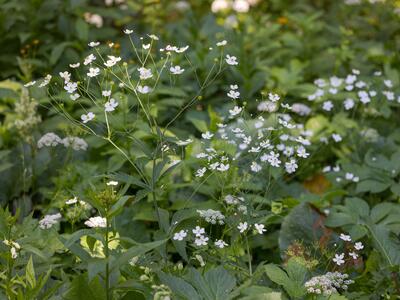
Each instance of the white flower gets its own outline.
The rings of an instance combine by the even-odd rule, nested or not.
[[[290,174],[295,172],[298,167],[298,166],[295,159],[291,159],[290,161],[285,163],[285,166],[286,172]]]
[[[311,108],[304,104],[300,103],[294,103],[292,106],[292,111],[300,115],[301,116],[306,116],[310,114],[311,112]]]
[[[73,64],[69,64],[70,67],[73,68],[78,68],[80,65],[79,61],[78,63]]]
[[[297,154],[298,156],[303,158],[307,158],[310,154],[306,152],[306,150],[303,146],[299,146],[297,149]]]
[[[241,233],[242,233],[248,229],[248,223],[246,222],[240,222],[238,226],[237,227],[240,232]]]
[[[87,74],[88,77],[95,77],[99,75],[100,73],[100,69],[98,68],[91,68],[93,67],[89,68],[89,72]]]
[[[187,232],[184,230],[182,230],[174,234],[173,239],[174,240],[182,241],[187,235]]]
[[[276,102],[280,100],[280,96],[276,94],[272,93],[269,93],[268,96],[269,100],[273,102]]]
[[[52,132],[48,132],[50,133],[47,133],[40,138],[37,144],[37,145],[39,149],[45,146],[48,147],[52,146],[53,147],[54,147],[61,143],[62,141],[60,137],[54,133]]]
[[[354,252],[349,252],[349,256],[351,256],[355,261],[358,257],[358,254]]]
[[[196,177],[203,177],[207,169],[204,167],[205,168],[198,169],[195,174]]]
[[[75,82],[68,82],[64,87],[64,89],[68,92],[66,93],[73,94],[77,89],[77,83]]]
[[[229,245],[224,241],[222,240],[218,240],[214,242],[215,246],[221,249]]]
[[[114,66],[117,62],[121,61],[121,57],[117,57],[110,55],[108,55],[108,60],[103,64],[107,67],[111,67]]]
[[[89,113],[85,115],[86,114],[83,114],[81,115],[81,119],[83,123],[86,123],[94,119],[95,115],[94,113],[90,112]]]
[[[242,109],[241,107],[237,106],[236,105],[233,109],[229,110],[230,117],[233,117],[241,113]]]
[[[39,88],[41,88],[47,86],[50,82],[52,78],[53,77],[49,74],[47,75],[46,75],[44,79],[39,86]]]
[[[152,34],[148,35],[148,37],[149,37],[153,40],[159,40],[159,39],[156,35]]]
[[[217,224],[223,225],[225,217],[220,211],[211,209],[206,209],[208,210],[197,210],[198,214],[199,212],[200,217],[204,218],[206,222],[213,224]]]
[[[193,141],[193,140],[189,138],[189,139],[184,140],[186,141],[180,140],[179,140],[175,143],[180,146],[185,146],[192,143]]]
[[[95,42],[93,41],[89,43],[88,46],[91,47],[96,47],[100,45],[100,42]]]
[[[371,99],[369,95],[366,91],[360,91],[359,90],[358,95],[360,99],[360,103],[361,102],[364,104],[370,103]]]
[[[175,66],[171,66],[170,68],[170,72],[175,75],[177,75],[182,74],[185,70],[186,69],[182,69],[179,65]]]
[[[106,219],[100,216],[95,216],[97,217],[92,217],[87,220],[84,224],[89,227],[94,228],[105,228],[106,226]]]
[[[334,87],[339,87],[342,83],[343,81],[344,80],[335,76],[334,76],[330,78],[330,84]]]
[[[79,97],[80,99],[80,95],[77,93],[70,95],[70,99],[74,101],[78,99]]]
[[[340,233],[340,237],[339,235],[340,239],[343,239],[341,240],[346,241],[350,242],[351,240],[351,236],[350,235],[346,235],[342,233],[341,235]]]
[[[107,97],[111,96],[111,90],[103,90],[102,92],[102,96]]]
[[[178,53],[182,53],[186,51],[189,47],[188,45],[183,47],[177,48],[176,47],[175,52]]]
[[[73,197],[75,198],[69,199],[64,203],[67,205],[71,205],[77,203],[78,201],[77,197]]]
[[[362,250],[364,247],[365,246],[361,243],[363,242],[356,242],[354,246],[356,250]]]
[[[344,106],[346,110],[349,110],[354,107],[355,104],[353,99],[349,98],[347,98],[344,102]]]
[[[128,35],[133,33],[133,30],[129,29],[125,29],[123,32]]]
[[[91,54],[84,59],[84,63],[82,64],[87,65],[91,63],[95,60],[96,60],[96,56],[93,54]]]
[[[276,111],[278,107],[276,103],[269,101],[261,101],[257,107],[257,108],[259,111],[268,112],[272,112]]]
[[[393,84],[391,80],[384,80],[384,84],[389,88],[392,88],[393,86]]]
[[[342,141],[342,138],[340,134],[332,134],[332,138],[333,138],[335,142],[339,142]]]
[[[29,82],[25,84],[24,83],[24,87],[28,87],[32,86],[36,84],[36,81],[31,81]]]
[[[234,90],[230,90],[228,94],[227,92],[227,96],[233,99],[235,99],[239,98],[240,94],[240,92]]]
[[[228,170],[229,170],[230,166],[231,165],[227,164],[219,163],[218,167],[216,167],[216,171],[217,170],[221,172],[224,172]]]
[[[65,72],[59,72],[60,77],[64,79],[65,83],[69,82],[71,77],[71,74],[67,71],[63,71]]]
[[[250,5],[247,0],[235,0],[233,3],[233,10],[234,10],[239,13],[247,13],[249,11]]]
[[[59,219],[62,217],[60,213],[56,213],[58,214],[46,215],[44,216],[42,220],[39,221],[39,227],[42,229],[48,229],[50,228],[57,223],[58,223]]]
[[[340,265],[344,264],[345,260],[344,262],[344,253],[340,253],[342,254],[335,254],[335,258],[334,256],[333,260],[336,264],[340,266]]]
[[[149,86],[145,85],[145,86],[138,85],[137,87],[137,91],[142,94],[147,94],[151,92],[152,90]]]
[[[222,40],[222,41],[216,43],[217,46],[220,47],[227,45],[227,41],[226,40]]]
[[[147,68],[142,67],[138,69],[138,70],[140,74],[140,79],[143,80],[151,78],[153,75],[151,71],[151,69],[147,69]]]
[[[194,242],[196,245],[197,246],[206,246],[209,239],[208,237],[203,236],[199,236],[198,238],[197,236]]]
[[[108,186],[117,186],[118,184],[118,182],[116,181],[110,181],[105,184]]]
[[[267,231],[266,230],[264,227],[266,226],[263,224],[254,224],[255,229],[256,229],[259,234],[262,234]]]
[[[323,107],[323,110],[327,111],[331,111],[334,106],[332,102],[330,101],[325,101],[323,104],[322,109]]]
[[[201,236],[205,234],[205,229],[198,226],[196,226],[196,228],[191,231],[198,237]]]
[[[71,147],[73,150],[77,151],[81,150],[86,151],[88,147],[88,144],[82,139],[78,137],[65,137],[61,142],[66,148]]]
[[[115,108],[120,104],[113,98],[110,99],[110,100],[106,102],[104,106],[105,106],[105,111],[107,112],[111,112],[115,110]]]
[[[143,49],[148,50],[150,48],[151,44],[150,43],[148,44],[143,44],[142,47]]]
[[[232,65],[238,65],[237,58],[235,56],[231,56],[227,54],[225,60],[227,64]]]
[[[256,173],[262,170],[262,169],[261,165],[260,165],[253,161],[250,167],[251,171],[252,171]]]
[[[203,139],[207,139],[208,140],[210,139],[215,135],[213,134],[208,131],[204,133],[201,134],[203,135],[201,135]]]
[[[211,11],[214,13],[218,13],[219,11],[223,11],[228,9],[229,7],[230,9],[230,2],[226,0],[214,0],[212,3],[211,7]]]

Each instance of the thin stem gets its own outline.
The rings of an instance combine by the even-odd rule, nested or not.
[[[250,250],[247,236],[245,236],[245,241],[247,250],[248,258],[248,265],[250,277],[251,277],[253,273],[252,272],[252,258]]]
[[[107,300],[111,300],[110,288],[109,275],[109,224],[108,215],[106,215],[106,228],[105,245],[105,249],[106,267],[105,273],[106,293],[106,298]]]

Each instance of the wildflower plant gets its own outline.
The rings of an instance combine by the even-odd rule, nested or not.
[[[126,242],[116,231],[115,220],[131,197],[123,194],[135,187],[136,197],[145,198],[153,205],[153,215],[159,226],[158,240],[140,249],[140,254],[170,240],[176,250],[184,260],[195,259],[204,267],[213,254],[216,260],[223,260],[225,253],[230,253],[230,262],[247,268],[249,277],[253,274],[253,261],[250,244],[254,236],[268,233],[268,221],[273,215],[269,212],[270,202],[266,200],[272,187],[280,180],[288,180],[297,173],[302,161],[310,156],[307,148],[311,143],[309,139],[311,133],[304,129],[304,124],[296,122],[291,116],[293,108],[272,91],[262,100],[267,110],[259,106],[260,113],[255,116],[246,111],[246,101],[242,100],[239,84],[229,84],[226,96],[226,109],[219,111],[210,110],[210,125],[195,123],[200,131],[198,139],[194,136],[182,136],[182,132],[172,131],[171,125],[180,120],[189,108],[201,100],[208,86],[218,78],[220,74],[238,66],[240,62],[235,56],[225,53],[226,41],[217,42],[216,47],[208,50],[214,62],[202,81],[191,59],[189,46],[157,46],[160,42],[155,34],[137,38],[132,30],[126,28],[125,32],[132,47],[133,59],[124,53],[117,53],[107,45],[96,42],[89,43],[90,52],[82,62],[71,62],[69,70],[60,72],[58,76],[47,75],[43,80],[28,85],[47,89],[53,109],[87,133],[110,145],[124,161],[124,173],[110,174],[104,191],[90,192],[84,202],[75,198],[67,200],[63,209],[66,219],[74,225],[86,217],[83,224],[91,230],[79,230],[68,239],[63,239],[64,245],[73,252],[79,238],[85,252],[93,253],[93,249],[102,246],[94,253],[102,253],[99,263],[104,267],[91,276],[101,272],[108,300],[115,296],[112,278],[124,260],[131,259],[139,248],[124,249]],[[165,185],[171,185],[171,180],[167,180],[167,176],[178,176],[180,168],[189,170],[194,181],[190,184],[191,194],[180,205],[180,209],[172,217],[171,224],[165,208]],[[183,99],[175,111],[158,112],[157,103],[163,100],[163,93],[177,93],[181,80],[196,80],[195,94],[187,100]],[[48,132],[38,142],[38,147],[56,147],[59,143],[77,150],[90,150],[90,144],[77,137],[60,138],[55,132]],[[59,221],[62,216],[58,213],[43,217],[41,227],[46,230]],[[208,186],[214,190],[207,195],[213,200],[205,202],[203,189]],[[196,210],[191,207],[193,198],[203,199]],[[241,249],[243,241],[245,255],[236,253],[236,249]],[[254,190],[253,194],[247,192],[252,185]],[[114,247],[109,246],[115,241],[118,245]],[[78,255],[81,260],[88,263],[82,256]]]

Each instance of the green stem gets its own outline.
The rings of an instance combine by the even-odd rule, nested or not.
[[[248,259],[248,261],[249,273],[251,277],[253,273],[252,270],[252,259],[250,250],[247,236],[245,236],[246,247],[247,249]]]
[[[109,223],[108,216],[106,216],[106,228],[105,245],[105,249],[106,267],[105,272],[106,294],[106,298],[107,300],[111,300],[112,298],[110,292],[109,272]]]

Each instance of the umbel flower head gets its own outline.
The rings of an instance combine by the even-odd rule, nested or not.
[[[106,219],[102,217],[98,216],[94,217],[92,217],[87,220],[84,224],[89,227],[94,228],[105,228],[106,226]]]

